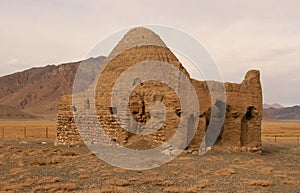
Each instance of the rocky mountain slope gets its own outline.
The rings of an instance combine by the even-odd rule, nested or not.
[[[24,120],[33,119],[41,119],[42,117],[37,116],[27,113],[24,112],[19,109],[17,109],[13,107],[5,105],[0,105],[0,120],[8,120],[13,119],[11,120],[20,119]]]
[[[22,112],[40,116],[52,118],[56,117],[57,111],[57,107],[60,96],[67,94],[71,94],[74,78],[78,68],[81,62],[68,63],[59,65],[50,65],[43,67],[34,68],[2,77],[0,77],[0,104],[14,108],[22,111]],[[80,79],[81,80],[80,84],[85,85],[90,84],[96,75],[95,71],[97,72],[100,66],[104,61],[106,57],[100,56],[100,57],[88,59],[82,62],[89,66],[85,73],[85,77]],[[5,106],[0,107],[1,108]]]
[[[56,118],[57,111],[57,107],[60,96],[67,94],[71,94],[75,75],[81,62],[84,62],[86,66],[90,66],[83,74],[85,76],[80,78],[80,83],[83,88],[90,84],[95,77],[100,65],[103,64],[106,57],[101,56],[97,58],[91,58],[83,61],[68,63],[57,65],[50,65],[43,67],[32,68],[24,71],[1,77],[0,78],[0,119],[5,119],[9,118],[16,119],[34,119],[42,117],[51,118]],[[279,104],[264,104],[264,120],[300,120],[300,106],[286,107]]]

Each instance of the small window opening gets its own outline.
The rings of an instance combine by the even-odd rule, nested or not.
[[[110,108],[110,113],[113,114],[117,114],[117,108],[115,107],[110,107],[109,110]]]
[[[253,117],[253,111],[254,107],[252,106],[251,106],[247,108],[247,111],[245,115],[246,120],[251,120]]]
[[[74,112],[78,111],[77,110],[76,106],[72,106],[73,113]]]

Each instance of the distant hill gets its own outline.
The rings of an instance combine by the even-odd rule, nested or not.
[[[10,106],[4,105],[0,105],[0,120],[3,119],[7,120],[8,119],[14,119],[12,120],[21,119],[27,119],[25,120],[32,119],[41,119],[44,117],[37,116],[27,113],[23,112],[20,110]]]
[[[265,109],[264,110],[264,115],[263,119],[266,120],[300,120],[300,106],[292,106],[294,107],[277,108],[273,108],[273,107]]]
[[[106,57],[102,56],[95,58],[91,58],[84,61],[62,64],[57,66],[55,65],[50,65],[43,67],[34,68],[2,77],[0,77],[0,104],[12,107],[17,110],[21,110],[21,112],[33,115],[43,116],[52,118],[56,117],[58,104],[60,96],[67,94],[71,94],[74,78],[78,68],[81,62],[83,62],[90,67],[84,71],[84,76],[79,84],[86,85],[90,84],[94,79],[100,66],[104,61]],[[20,112],[16,111],[16,118]]]
[[[96,58],[91,58],[83,61],[68,63],[57,65],[50,65],[43,67],[32,68],[24,71],[1,77],[0,78],[0,119],[38,119],[42,117],[51,118],[56,118],[57,112],[57,107],[60,96],[72,93],[72,88],[75,75],[81,62],[83,62],[88,68],[82,74],[81,80],[78,84],[82,85],[82,88],[86,88],[97,75],[95,72],[98,72],[100,65],[104,63],[106,57],[101,56]],[[300,119],[300,106],[286,107],[276,103],[274,104],[264,104],[264,120],[283,120],[287,119],[291,120]]]
[[[285,107],[277,103],[273,103],[275,104],[263,104],[263,108],[265,109],[272,108],[280,109],[278,108],[285,108]]]

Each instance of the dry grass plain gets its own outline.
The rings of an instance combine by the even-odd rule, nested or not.
[[[48,138],[55,138],[56,134],[56,121],[39,120],[35,121],[0,121],[0,137],[9,138],[24,138],[24,128],[26,128],[26,138],[46,138],[46,128],[48,128]],[[300,135],[300,121],[262,121],[262,137],[263,141],[270,142],[275,142],[275,135],[276,137],[276,142],[298,142]],[[2,131],[4,127],[4,132]]]
[[[26,138],[46,138],[46,131],[48,128],[48,138],[55,138],[56,134],[56,121],[41,120],[31,121],[33,120],[27,121],[6,121],[0,120],[0,137],[9,138],[23,138],[26,134]],[[25,129],[26,129],[26,133],[25,134]]]
[[[0,140],[0,192],[77,192],[81,193],[86,192],[126,193],[143,192],[187,193],[210,192],[300,192],[300,145],[294,142],[292,138],[288,138],[290,143],[283,143],[263,142],[263,153],[249,153],[222,151],[216,148],[202,156],[191,154],[184,152],[174,160],[158,168],[141,171],[127,170],[111,166],[92,154],[89,149],[84,146],[72,147],[54,147],[52,138],[44,140],[45,127],[49,126],[49,136],[52,130],[51,138],[55,136],[55,122],[51,121],[37,122],[33,121],[23,122],[14,122],[2,121],[0,125],[11,129],[11,138],[4,138]],[[272,135],[300,135],[300,123],[294,122],[263,122],[262,134],[265,142],[265,136]],[[40,128],[40,131],[33,134],[44,139],[37,139],[31,137],[24,139],[22,129],[23,127],[32,128]],[[48,141],[46,145],[42,145],[42,141]],[[17,128],[21,128],[21,134],[15,135],[20,132]],[[23,139],[13,139],[14,137]]]
[[[300,133],[300,121],[263,121],[262,124],[262,140],[265,141],[271,142],[275,142],[275,135],[276,137],[276,142],[294,142],[299,143]]]

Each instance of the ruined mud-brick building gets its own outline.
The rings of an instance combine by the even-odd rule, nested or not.
[[[129,148],[136,149],[145,149],[157,147],[170,139],[176,131],[181,118],[182,111],[180,101],[176,91],[179,87],[175,89],[163,82],[153,80],[145,81],[140,81],[145,77],[153,72],[143,72],[143,74],[136,74],[131,84],[135,87],[129,95],[129,100],[125,101],[126,97],[122,95],[122,85],[117,94],[119,99],[123,97],[122,101],[125,105],[129,105],[129,112],[124,111],[114,105],[113,96],[116,83],[128,68],[132,68],[136,64],[146,61],[158,61],[157,68],[162,68],[164,62],[179,70],[192,84],[198,97],[199,113],[192,116],[192,125],[197,125],[196,132],[188,148],[193,149],[199,148],[212,117],[211,113],[214,108],[221,112],[221,108],[225,108],[225,119],[215,144],[225,147],[232,147],[254,151],[261,148],[262,93],[260,81],[260,75],[258,70],[250,70],[245,76],[244,80],[240,83],[224,83],[226,94],[226,102],[222,106],[217,104],[223,102],[211,96],[212,88],[218,89],[221,83],[210,81],[200,81],[192,79],[179,61],[160,38],[160,37],[150,30],[143,28],[134,28],[128,32],[113,50],[106,60],[105,64],[97,82],[95,82],[84,92],[71,96],[62,96],[58,108],[58,120],[56,145],[74,145],[82,143],[81,137],[87,135],[91,136],[89,129],[89,124],[94,123],[96,118],[99,122],[104,130],[111,140]],[[143,130],[143,125],[149,123],[151,119],[155,119],[160,112],[151,112],[151,106],[156,100],[165,107],[165,120],[149,127],[154,130],[145,136],[137,134]],[[80,120],[80,135],[77,129],[74,120],[74,116],[80,108],[82,113],[77,115],[77,120]],[[182,139],[188,139],[190,134],[189,131],[190,122],[186,126],[186,132],[182,133]],[[90,137],[88,143],[92,143],[100,139],[96,137],[100,135],[95,134],[94,137]],[[166,72],[166,77],[178,76],[178,72]],[[81,101],[72,106],[72,99],[76,101],[79,97]],[[123,129],[125,124],[127,130]],[[121,117],[116,117],[117,113]]]

